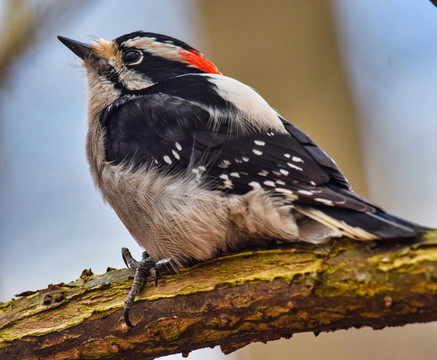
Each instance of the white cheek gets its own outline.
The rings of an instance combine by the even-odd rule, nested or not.
[[[148,87],[154,84],[151,79],[136,71],[128,68],[121,64],[114,58],[109,58],[108,62],[116,71],[118,75],[119,80],[126,89],[133,90],[140,90]]]
[[[151,79],[131,69],[124,69],[119,72],[119,80],[123,85],[125,87],[130,90],[140,90],[148,87],[154,84]]]
[[[151,79],[147,77],[132,70],[126,70],[119,75],[119,79],[123,86],[130,90],[140,90],[148,87],[154,84]]]
[[[273,129],[283,133],[287,133],[281,122],[276,111],[254,90],[250,87],[232,78],[221,75],[209,74],[207,76],[210,82],[214,84],[219,95],[236,106],[238,110],[245,114],[251,125],[261,130],[269,130]]]

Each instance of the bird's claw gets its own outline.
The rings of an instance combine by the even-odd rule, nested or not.
[[[156,288],[158,284],[158,276],[156,267],[150,269],[150,272],[153,278],[155,285]]]
[[[143,252],[141,261],[135,260],[127,248],[122,248],[122,257],[127,267],[134,269],[135,273],[133,283],[128,295],[124,303],[124,319],[127,325],[132,328],[134,327],[130,321],[129,316],[129,311],[134,301],[136,296],[144,284],[148,271],[152,276],[156,287],[158,284],[158,273],[163,269],[167,267],[171,260],[170,258],[163,259],[155,263],[151,256],[145,251]]]

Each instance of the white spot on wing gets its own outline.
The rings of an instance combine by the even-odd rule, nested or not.
[[[291,157],[291,155],[287,153],[286,154],[285,152],[284,157],[289,158]]]
[[[286,183],[284,181],[280,180],[276,180],[276,182],[275,180],[276,184],[281,185],[286,185]]]
[[[172,164],[172,161],[169,156],[165,155],[163,158],[164,161],[169,164]]]
[[[292,157],[292,161],[297,162],[302,162],[303,164],[303,161],[300,157],[294,156]]]
[[[175,142],[175,145],[178,151],[181,151],[182,149],[182,147],[179,142]]]
[[[276,191],[283,193],[293,194],[293,192],[291,190],[282,188],[275,188],[275,192]]]
[[[298,190],[297,192],[300,194],[309,196],[313,196],[315,194],[311,192],[312,191],[302,190]]]
[[[291,190],[282,188],[275,188],[275,191],[283,194],[289,199],[293,200],[298,198]]]
[[[287,162],[287,165],[291,168],[295,169],[299,171],[303,171],[303,170],[302,168],[291,163]]]
[[[224,186],[225,188],[229,188],[229,189],[233,187],[232,181],[230,180],[224,180]]]
[[[178,153],[176,152],[178,151],[172,150],[172,153],[174,157],[178,160],[180,159],[180,157]]]
[[[258,172],[258,175],[265,177],[268,175],[268,171],[264,170],[260,171],[262,172]]]
[[[230,180],[228,175],[226,174],[222,174],[218,177],[223,180],[224,189],[225,188],[232,188],[233,186],[232,181]]]
[[[231,162],[229,160],[223,159],[225,160],[222,160],[220,164],[219,163],[218,167],[223,168],[228,168],[230,166]]]
[[[240,176],[238,172],[234,172],[230,173],[230,176],[240,178]]]
[[[265,146],[265,142],[260,140],[254,140],[254,143],[259,146]]]
[[[259,156],[263,154],[262,151],[260,151],[256,149],[252,149],[252,152],[257,155]]]
[[[326,205],[332,206],[334,205],[332,201],[327,199],[319,198],[314,198],[315,201],[322,203]]]
[[[249,158],[244,156],[243,155],[242,160],[245,162],[249,162]]]
[[[260,183],[253,181],[248,184],[248,185],[254,188],[261,188],[261,187]]]
[[[272,181],[265,181],[263,182],[266,186],[275,187],[275,183]]]
[[[289,171],[282,169],[280,169],[280,173],[286,176],[288,176],[289,175]]]

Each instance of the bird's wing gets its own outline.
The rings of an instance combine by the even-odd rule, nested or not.
[[[230,194],[244,194],[259,186],[275,195],[287,198],[296,203],[317,206],[332,206],[350,209],[362,212],[375,210],[372,204],[351,192],[348,182],[333,161],[305,134],[284,120],[284,125],[287,132],[267,131],[263,132],[256,130],[244,133],[235,129],[231,116],[237,112],[228,108],[220,120],[215,122],[208,108],[177,96],[161,93],[155,93],[131,98],[125,96],[102,112],[101,121],[106,133],[105,146],[107,160],[116,163],[128,162],[140,166],[146,164],[155,164],[164,168],[169,172],[182,171],[190,171],[196,173],[200,181],[212,189],[221,190]]]

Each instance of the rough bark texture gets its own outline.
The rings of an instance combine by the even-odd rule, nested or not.
[[[112,270],[101,276],[85,276],[77,282],[53,286],[0,305],[0,359],[72,359],[79,358],[148,359],[179,352],[186,354],[195,349],[219,345],[226,354],[255,341],[265,341],[291,337],[293,333],[307,331],[318,332],[366,326],[377,328],[437,320],[437,232],[433,231],[424,236],[420,243],[401,241],[363,243],[344,239],[322,246],[301,245],[232,254],[173,273],[165,274],[156,289],[150,280],[132,308],[131,319],[136,326],[129,330],[122,319],[123,302],[131,284],[131,270]]]

